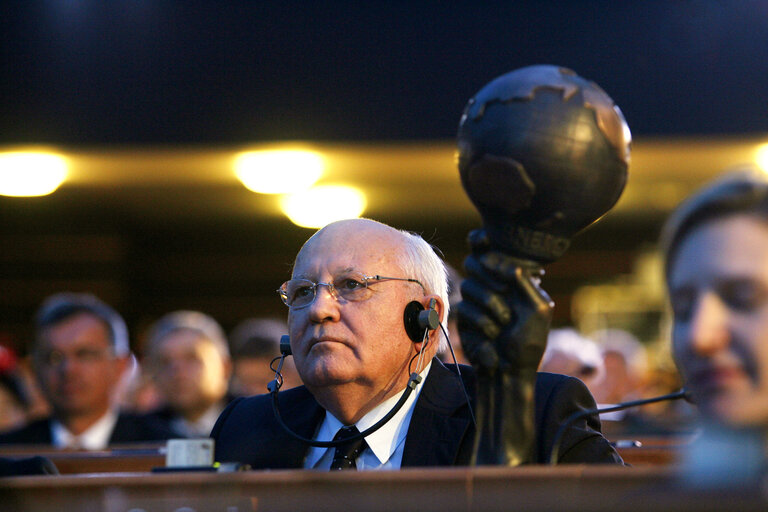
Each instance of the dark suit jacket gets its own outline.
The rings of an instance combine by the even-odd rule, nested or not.
[[[161,441],[176,437],[173,431],[163,424],[145,416],[125,413],[120,413],[110,438],[109,444],[120,444],[127,443]],[[52,444],[51,429],[51,417],[34,421],[20,428],[0,434],[0,444],[15,444],[48,445]]]
[[[474,435],[474,427],[461,383],[457,375],[434,359],[433,364],[415,405],[404,447],[402,466],[437,466],[466,465],[470,461]],[[216,442],[216,460],[220,462],[239,462],[257,469],[301,468],[309,446],[293,438],[280,427],[273,413],[270,394],[234,400],[222,413],[211,433]],[[575,411],[595,407],[594,400],[582,382],[572,377],[539,372],[535,392],[535,410],[537,445],[537,462],[545,462],[560,423]],[[622,463],[621,459],[601,433],[599,419],[596,415],[575,423],[567,430],[560,448],[559,463]],[[278,394],[282,419],[302,437],[312,438],[324,415],[323,409],[303,385]],[[462,374],[470,393],[473,393],[473,373],[471,367],[462,367]]]

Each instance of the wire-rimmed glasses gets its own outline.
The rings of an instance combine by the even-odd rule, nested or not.
[[[426,292],[424,285],[418,280],[410,278],[389,277],[379,275],[367,276],[359,272],[346,272],[333,278],[331,282],[315,282],[308,279],[297,278],[286,281],[277,291],[283,301],[288,307],[296,309],[305,307],[312,304],[317,294],[318,286],[326,286],[333,297],[337,299],[341,298],[348,301],[362,301],[367,299],[372,295],[372,291],[368,286],[373,282],[393,280],[411,282],[418,284]]]

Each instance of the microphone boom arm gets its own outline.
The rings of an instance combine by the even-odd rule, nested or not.
[[[628,402],[625,402],[614,406],[603,408],[595,408],[575,412],[564,421],[558,429],[554,438],[552,450],[549,457],[549,464],[553,465],[557,464],[559,453],[560,445],[565,432],[570,425],[579,419],[594,414],[598,414],[618,411],[633,407],[664,401],[675,400],[683,398],[687,399],[688,393],[684,388],[676,392],[656,397]]]

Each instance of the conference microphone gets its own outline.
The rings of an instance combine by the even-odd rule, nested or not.
[[[626,402],[609,407],[589,409],[575,412],[564,421],[560,426],[554,438],[552,450],[549,457],[549,464],[553,465],[557,464],[562,437],[569,426],[579,419],[595,414],[599,414],[618,411],[630,408],[658,402],[676,400],[682,398],[689,402],[693,402],[690,393],[684,388],[676,392],[656,397]]]

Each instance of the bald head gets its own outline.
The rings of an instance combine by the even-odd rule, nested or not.
[[[347,219],[331,223],[316,232],[306,241],[297,255],[294,265],[294,271],[303,255],[317,244],[324,244],[329,247],[336,247],[350,251],[362,250],[374,243],[391,248],[395,254],[403,254],[407,240],[403,232],[377,221],[366,219]]]

